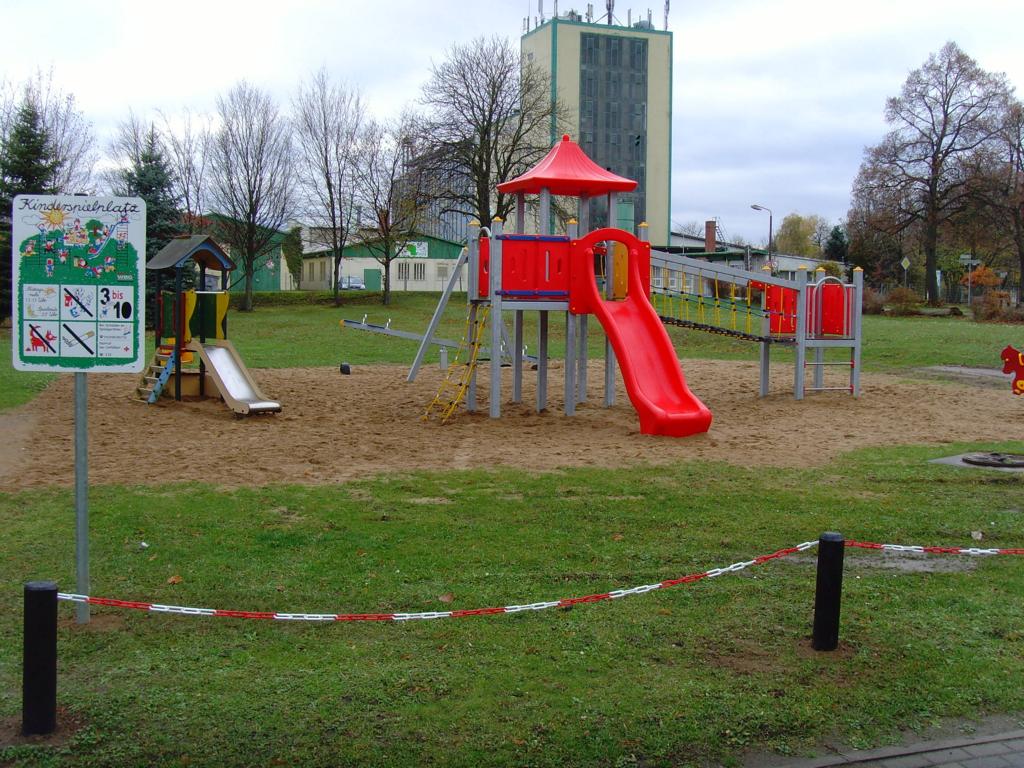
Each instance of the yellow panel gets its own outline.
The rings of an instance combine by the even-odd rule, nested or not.
[[[615,242],[613,245],[613,299],[623,299],[627,296],[628,280],[628,250],[624,243]]]
[[[196,308],[197,298],[194,290],[183,291],[185,301],[184,338],[182,344],[187,344],[192,338],[190,327],[191,320]]]
[[[218,294],[216,300],[216,339],[225,339],[224,327],[224,323],[229,307],[230,297],[228,292],[225,291]]]

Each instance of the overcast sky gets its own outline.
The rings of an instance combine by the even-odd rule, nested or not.
[[[674,0],[668,27],[674,33],[673,222],[694,222],[717,216],[727,237],[741,236],[759,244],[767,239],[768,215],[750,210],[751,202],[772,208],[776,226],[789,212],[816,213],[838,223],[847,211],[850,187],[866,146],[877,142],[886,130],[882,115],[885,99],[897,94],[908,73],[953,39],[986,70],[1003,72],[1024,92],[1024,0],[867,0],[839,3],[804,0],[713,0],[700,3]],[[213,112],[215,98],[243,77],[269,91],[285,106],[298,83],[324,64],[332,75],[359,85],[376,115],[391,116],[416,99],[431,62],[440,61],[451,44],[494,33],[518,39],[525,15],[537,15],[537,1],[380,0],[357,4],[345,0],[235,1],[116,2],[93,5],[57,0],[38,3],[0,0],[0,80],[21,82],[38,68],[53,68],[57,86],[75,96],[103,146],[130,108],[144,118],[156,110]],[[634,20],[650,8],[657,28],[663,28],[663,6],[618,0],[614,13],[624,22],[631,8]],[[594,1],[595,13],[604,13],[604,0]],[[574,6],[570,0],[560,0],[561,13]],[[553,0],[544,0],[545,13],[551,15]]]

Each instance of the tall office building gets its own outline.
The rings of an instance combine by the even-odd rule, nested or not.
[[[564,104],[568,124],[575,127],[574,139],[598,165],[638,182],[637,192],[621,197],[619,220],[628,225],[630,211],[635,223],[647,221],[651,242],[660,246],[669,244],[670,216],[672,83],[672,32],[655,30],[649,18],[623,25],[612,15],[613,3],[608,2],[609,12],[603,21],[594,22],[589,8],[585,17],[574,11],[549,19],[536,19],[520,40],[523,57],[551,74],[552,97]],[[591,200],[590,220],[591,228],[607,224],[606,200]],[[551,141],[558,140],[558,127],[552,123]]]

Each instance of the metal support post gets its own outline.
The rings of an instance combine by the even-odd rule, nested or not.
[[[524,193],[521,192],[516,195],[516,227],[515,232],[518,234],[525,234],[525,198]]]
[[[577,316],[570,311],[565,312],[566,320],[565,363],[564,367],[565,377],[564,393],[565,397],[565,412],[567,416],[575,415],[576,396],[575,371]]]
[[[770,342],[760,342],[760,397],[766,397],[769,393],[770,359]],[[771,323],[769,315],[767,298],[768,288],[767,284],[764,284],[761,295],[761,336],[769,339],[771,331]],[[762,270],[770,274],[770,267],[766,264]]]
[[[57,649],[57,584],[46,581],[35,581],[24,584],[24,602],[22,704],[22,736],[51,734],[56,728]]]
[[[834,532],[825,532],[819,537],[812,643],[813,650],[832,651],[838,647],[843,570],[845,543],[842,534]]]
[[[605,337],[604,342],[604,407],[609,408],[615,404],[615,350],[611,348],[611,339]],[[615,294],[615,261],[614,248],[606,242],[607,249],[604,255],[604,296],[610,302]],[[608,226],[613,227],[618,226],[618,196],[614,193],[608,193]]]
[[[587,401],[588,377],[588,315],[579,315],[579,322],[578,347],[577,360],[577,402],[583,402]]]
[[[467,263],[471,253],[478,254],[478,244],[475,239],[470,241],[470,247],[462,250],[434,312],[419,346],[413,363],[407,376],[407,382],[414,382],[419,369],[433,341],[434,337],[451,295],[460,276],[463,265]],[[447,369],[446,356],[442,363],[442,371]],[[468,296],[473,297],[472,292]],[[476,260],[476,256],[472,257]]]
[[[825,349],[817,346],[814,350],[814,389],[821,391],[824,387],[824,357]]]
[[[546,235],[551,235],[551,196],[550,192],[546,187],[540,190],[539,201],[539,234]]]
[[[501,349],[503,324],[502,319],[502,239],[503,220],[496,216],[491,225],[492,238],[490,252],[490,294],[491,306],[490,319],[491,325],[490,380],[490,391],[489,414],[491,418],[500,418],[501,382]]]
[[[537,411],[541,412],[545,410],[547,405],[548,346],[549,311],[543,310],[539,313],[538,345]]]
[[[88,473],[87,381],[87,373],[77,371],[74,375],[74,412],[75,416],[74,429],[75,480],[76,588],[79,594],[90,594],[89,557]],[[76,623],[81,624],[88,623],[90,618],[89,605],[85,603],[76,603]]]
[[[514,313],[514,324],[512,349],[513,383],[512,402],[520,403],[522,399],[523,355],[523,328],[524,312],[517,309]]]
[[[861,363],[862,325],[863,288],[863,269],[858,267],[853,270],[854,295],[852,308],[853,326],[853,343],[851,371],[851,384],[853,397],[860,397]]]
[[[801,401],[804,396],[804,389],[807,342],[807,311],[806,303],[808,274],[806,266],[800,265],[797,271],[797,281],[798,285],[796,309],[796,347],[794,377],[794,398]]]

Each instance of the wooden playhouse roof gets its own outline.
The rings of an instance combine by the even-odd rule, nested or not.
[[[620,176],[602,168],[592,161],[568,135],[564,135],[538,164],[517,178],[498,185],[498,191],[504,193],[516,193],[537,194],[546,187],[552,195],[575,196],[595,196],[616,192],[630,191],[636,188],[638,182]]]
[[[233,270],[236,266],[233,262],[216,243],[213,238],[205,235],[195,235],[174,238],[156,254],[150,260],[147,264],[147,269],[161,269],[173,267],[181,267],[190,259],[210,269],[229,271]]]

